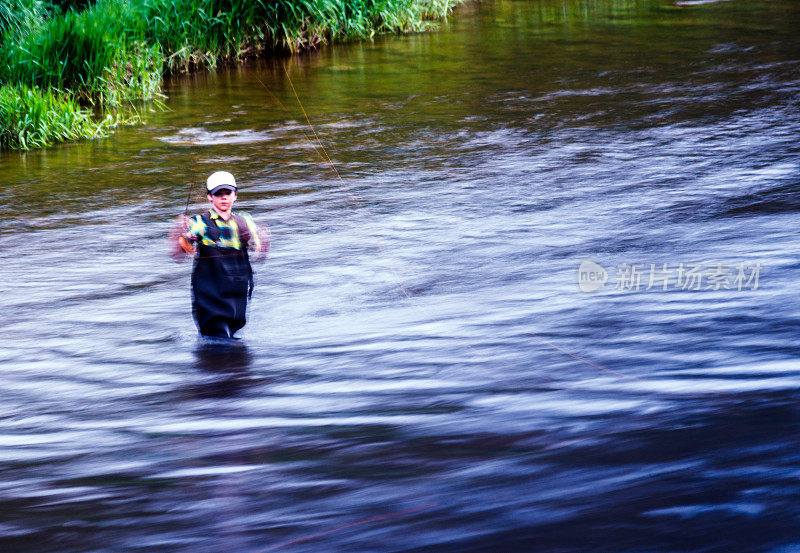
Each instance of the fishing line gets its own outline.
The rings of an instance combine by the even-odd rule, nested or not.
[[[322,151],[321,155],[307,133],[304,133],[314,149],[323,159],[329,163],[342,187],[346,190],[351,197],[357,209],[361,209],[363,201],[345,182],[326,150],[302,103],[285,65],[281,65],[297,102],[308,124]],[[545,345],[593,368],[621,377],[644,382],[641,378],[613,370],[574,354],[535,333],[527,333]],[[407,299],[411,301],[413,305],[431,319],[431,314],[418,303],[414,297],[409,294],[394,267],[390,263],[389,268],[394,277],[396,286]],[[271,90],[259,79],[260,83],[275,99],[282,108],[290,115],[289,111]],[[382,254],[386,254],[383,247],[376,239],[375,244]],[[475,354],[479,352],[470,344],[466,342],[466,347]]]
[[[272,97],[283,110],[294,120],[294,116],[275,94],[272,91],[260,78],[256,78],[262,86]],[[318,150],[316,145],[306,131],[305,127],[301,125],[301,130],[313,149],[324,161],[324,157]]]
[[[358,209],[362,208],[363,199],[353,192],[352,188],[345,183],[327,151],[315,128],[312,124],[295,88],[286,67],[282,63],[282,68],[286,76],[296,100],[304,116],[309,127],[312,131],[324,155],[324,159],[329,163],[342,187],[346,190],[351,199]],[[413,298],[404,287],[400,278],[393,266],[390,263],[388,267],[394,277],[397,289],[419,309],[423,312],[430,318],[430,314],[425,311]],[[375,245],[380,251],[384,258],[386,258],[386,252],[382,246],[373,235]]]
[[[581,357],[566,350],[537,334],[528,332],[530,333],[527,334],[537,339],[546,345],[570,357],[590,366],[611,374],[619,376],[623,378],[630,378],[641,382],[645,382],[645,380],[638,377],[613,370]]]

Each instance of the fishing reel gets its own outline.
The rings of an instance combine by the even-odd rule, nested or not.
[[[178,244],[186,254],[192,255],[196,253],[197,249],[196,245],[188,240],[185,236],[181,235],[178,239]]]

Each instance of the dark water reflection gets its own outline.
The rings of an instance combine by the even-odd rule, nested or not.
[[[340,46],[286,62],[294,85],[343,182],[314,147],[282,67],[272,61],[170,83],[168,112],[151,114],[145,127],[122,130],[110,139],[1,158],[0,290],[4,299],[3,382],[0,403],[0,550],[34,552],[256,552],[755,551],[782,553],[798,550],[799,439],[797,263],[800,55],[798,2],[608,2],[505,1],[464,7],[442,32]],[[166,257],[164,239],[173,216],[204,205],[199,185],[208,173],[224,166],[234,171],[242,185],[240,206],[273,227],[271,259],[256,266],[256,289],[242,343],[224,346],[196,341],[188,297],[189,264],[175,264]],[[577,285],[578,266],[590,260],[609,273],[605,287],[588,294]],[[684,271],[699,265],[702,279],[695,290]],[[635,264],[642,281],[624,280]]]
[[[226,397],[235,395],[246,389],[250,376],[249,370],[253,362],[253,357],[246,345],[241,342],[220,343],[210,340],[199,339],[194,351],[195,357],[195,366],[198,371],[207,373],[211,380],[196,385],[196,393],[202,398]]]

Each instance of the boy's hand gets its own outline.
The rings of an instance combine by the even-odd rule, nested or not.
[[[269,249],[270,245],[271,234],[268,226],[264,225],[257,227],[257,232],[260,243],[260,247],[257,249],[258,253],[268,254]]]
[[[190,219],[185,215],[181,215],[176,218],[176,224],[180,229],[180,233],[183,234],[187,233],[189,231]]]
[[[267,226],[263,225],[256,228],[258,239],[260,244],[258,248],[254,248],[252,257],[252,261],[257,262],[263,262],[267,257],[270,245],[270,240],[271,234]],[[251,239],[251,243],[256,242]]]
[[[184,215],[180,215],[175,221],[169,233],[168,243],[169,247],[169,253],[177,262],[185,259],[186,255],[193,253],[192,248],[191,241],[194,237],[188,234],[189,226],[189,218]]]

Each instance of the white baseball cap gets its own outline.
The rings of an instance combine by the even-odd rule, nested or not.
[[[207,186],[208,194],[214,195],[218,190],[227,189],[233,191],[237,191],[237,186],[233,175],[226,171],[217,171],[210,175],[207,180]]]

